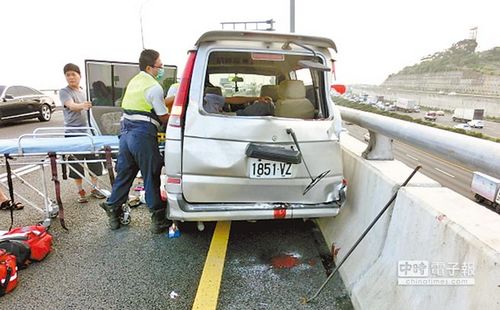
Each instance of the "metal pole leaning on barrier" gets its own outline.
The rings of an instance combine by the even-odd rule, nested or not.
[[[346,255],[340,262],[333,271],[328,277],[317,291],[311,298],[304,297],[300,300],[304,304],[308,303],[314,300],[322,291],[326,285],[337,272],[339,269],[352,253],[376,223],[385,212],[389,208],[396,198],[400,188],[405,187],[416,173],[422,166],[418,165],[413,171],[410,175],[402,184],[398,189],[392,196],[391,198],[380,212],[367,228],[356,242],[351,248]]]

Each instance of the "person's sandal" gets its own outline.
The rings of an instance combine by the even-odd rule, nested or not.
[[[0,203],[0,210],[9,210],[10,206],[10,200],[6,200]]]
[[[16,202],[16,203],[11,204],[14,210],[20,210],[24,209],[24,205],[20,202]]]
[[[24,205],[20,202],[12,203],[11,200],[6,200],[0,204],[0,210],[10,210],[11,206],[13,209],[14,210],[20,210],[24,209]]]
[[[84,191],[83,189],[78,192],[79,196],[77,200],[78,203],[86,203],[88,202],[88,198],[87,200],[85,189]]]
[[[106,198],[106,196],[102,194],[99,190],[98,190],[95,189],[91,191],[91,196],[97,199],[102,199]]]

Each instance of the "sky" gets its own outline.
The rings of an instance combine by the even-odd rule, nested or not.
[[[137,62],[142,47],[140,19],[142,15],[144,47],[158,50],[164,63],[178,66],[180,73],[184,67],[187,52],[205,31],[221,29],[220,22],[235,21],[256,21],[274,19],[276,32],[290,32],[290,0],[220,0],[202,1],[184,0],[178,1],[156,0],[3,0],[0,5],[0,84],[20,84],[42,89],[59,89],[66,85],[62,69],[65,63],[72,62],[80,66],[83,73],[84,59],[92,59]],[[338,49],[336,66],[337,82],[348,84],[380,84],[391,74],[418,62],[422,57],[447,48],[456,42],[468,38],[470,28],[478,26],[478,50],[486,50],[500,45],[500,17],[500,0],[457,1],[453,0],[421,0],[417,1],[399,0],[346,0],[342,1],[308,0],[295,0],[295,33],[327,37],[335,41]]]

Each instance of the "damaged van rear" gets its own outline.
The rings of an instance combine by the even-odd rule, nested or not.
[[[325,217],[337,215],[346,197],[346,182],[344,178],[340,142],[341,118],[330,97],[331,73],[336,51],[335,42],[326,38],[268,32],[213,31],[203,34],[197,41],[194,49],[188,52],[188,59],[184,69],[167,128],[165,151],[166,185],[168,204],[168,217],[175,220],[190,221],[246,220]]]

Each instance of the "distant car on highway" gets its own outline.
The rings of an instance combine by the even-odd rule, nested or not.
[[[384,111],[396,111],[396,108],[394,104],[388,104],[390,105],[386,105]]]
[[[37,118],[41,121],[49,121],[53,112],[55,109],[55,101],[50,97],[35,89],[29,87],[17,85],[0,85],[0,121],[18,120],[21,119]]]
[[[472,120],[466,123],[468,124],[468,125],[473,128],[483,128],[484,126],[484,122],[481,120]]]
[[[471,130],[471,126],[470,126],[467,124],[458,124],[453,127],[457,129],[462,129],[467,131]]]
[[[436,111],[436,115],[439,116],[444,116],[445,114],[445,112],[440,110],[438,111]]]
[[[437,117],[437,113],[434,111],[429,111],[424,115],[424,119],[427,120],[432,121],[436,121]]]

